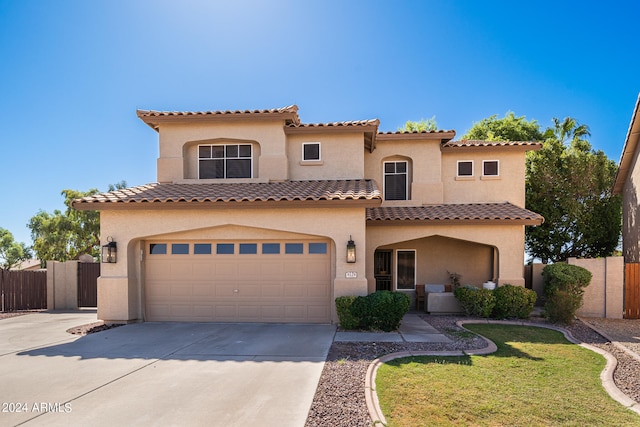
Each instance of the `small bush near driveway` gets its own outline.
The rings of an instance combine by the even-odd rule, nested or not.
[[[375,330],[392,331],[398,328],[404,315],[408,312],[410,305],[410,297],[403,292],[378,291],[366,296],[351,297],[349,296],[336,298],[336,305],[341,327],[348,329],[354,329],[359,328],[371,330]]]

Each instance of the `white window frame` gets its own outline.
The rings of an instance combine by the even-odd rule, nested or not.
[[[472,160],[458,160],[456,164],[456,177],[461,178],[473,178],[475,173],[475,162]],[[460,163],[471,163],[471,175],[460,175]]]
[[[499,177],[500,175],[500,161],[496,159],[497,160],[483,160],[482,163],[482,176],[485,177]],[[493,175],[485,175],[484,170],[485,172],[485,163],[489,163],[490,162],[495,162],[497,166],[497,174]]]
[[[247,143],[231,143],[227,144],[199,144],[197,147],[197,151],[198,179],[214,179],[218,180],[225,179],[248,179],[253,178],[254,160],[254,155],[253,144]],[[226,166],[225,169],[225,177],[221,178],[200,178],[200,160],[208,160],[206,159],[201,159],[199,155],[200,147],[223,147],[224,155],[221,159],[225,162],[229,159],[246,159],[246,157],[228,158],[226,156],[226,146],[238,146],[238,150],[239,152],[239,147],[244,145],[249,145],[251,152],[249,159],[250,159],[250,176],[243,178],[227,178],[226,173]],[[219,159],[208,159],[210,160],[221,160]]]
[[[405,201],[410,200],[409,179],[409,160],[389,160],[383,162],[383,166],[382,170],[383,174],[383,197],[385,201]],[[390,200],[386,198],[386,177],[388,173],[386,171],[386,164],[391,163],[399,163],[402,162],[406,164],[406,171],[404,172],[405,176],[405,198],[400,200],[394,199],[396,200]],[[392,173],[394,174],[389,173],[389,175],[399,175],[399,173]]]
[[[322,160],[322,150],[321,143],[319,142],[304,142],[306,143],[302,143],[301,151],[302,149],[301,156],[302,162],[321,162]],[[318,147],[318,159],[306,159],[305,156],[305,146],[307,146],[308,145],[317,145]]]
[[[417,249],[396,249],[395,252],[394,286],[396,291],[402,292],[404,291],[408,292],[415,291],[417,284],[417,268],[418,264],[417,255]],[[412,289],[398,289],[398,264],[399,266],[398,257],[400,252],[414,252],[414,275],[413,280],[414,284]]]

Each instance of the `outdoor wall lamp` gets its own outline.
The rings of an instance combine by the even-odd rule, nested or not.
[[[350,239],[347,244],[347,249],[346,262],[349,263],[355,263],[356,261],[356,246],[350,235]]]
[[[107,239],[108,243],[101,247],[101,259],[103,263],[117,263],[117,244],[110,235]]]

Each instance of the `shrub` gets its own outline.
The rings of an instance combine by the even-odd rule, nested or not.
[[[366,329],[377,329],[385,331],[391,331],[398,328],[403,317],[409,310],[411,300],[408,295],[400,292],[378,291],[363,297],[357,297],[351,307],[352,315],[359,320],[359,327]]]
[[[342,296],[335,299],[337,312],[339,318],[340,326],[345,329],[355,329],[359,327],[359,319],[353,315],[351,310],[353,302],[358,298],[355,296]]]
[[[466,314],[470,316],[475,316],[487,318],[491,316],[495,303],[495,298],[492,291],[487,289],[481,289],[469,285],[457,288],[454,292],[455,297],[460,301],[460,304]]]
[[[493,310],[492,317],[499,318],[517,318],[521,319],[528,318],[533,310],[537,295],[535,291],[518,286],[514,286],[509,284],[505,284],[496,288],[493,292],[495,299],[495,305]]]
[[[581,307],[583,302],[584,288],[590,284],[592,274],[587,270],[581,267],[573,265],[560,263],[548,265],[542,270],[543,282],[543,288],[546,299],[544,309],[546,315],[551,322],[558,323],[569,324],[573,322],[577,310]]]

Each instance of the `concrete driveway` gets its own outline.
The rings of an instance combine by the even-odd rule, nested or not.
[[[0,425],[55,426],[171,425],[178,426],[303,426],[335,331],[332,325],[166,323],[145,323],[128,325],[79,338],[65,332],[68,328],[96,321],[95,313],[53,313],[37,313],[0,321]]]

